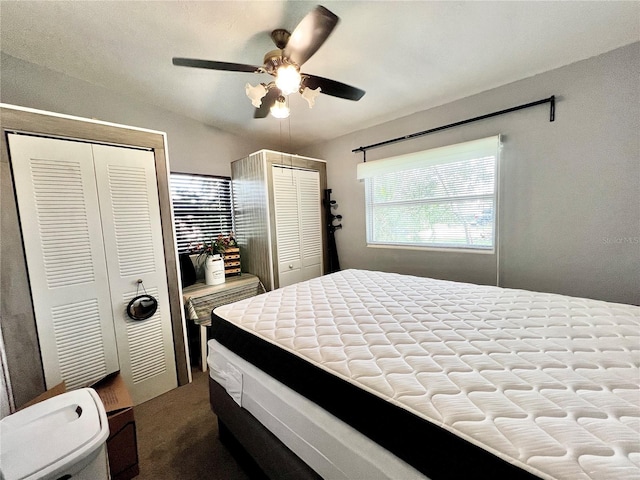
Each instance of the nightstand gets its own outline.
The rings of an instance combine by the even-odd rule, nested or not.
[[[199,282],[183,289],[183,299],[186,318],[199,326],[201,365],[202,371],[206,371],[207,367],[206,359],[207,353],[207,327],[211,325],[211,311],[217,307],[255,296],[264,293],[265,289],[258,277],[246,273],[233,277],[227,277],[225,283],[218,285],[209,285]]]

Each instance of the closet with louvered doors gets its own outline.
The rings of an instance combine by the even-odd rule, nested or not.
[[[322,276],[322,222],[320,188],[320,173],[316,171],[273,165],[272,170],[276,241],[276,247],[280,287]]]
[[[64,380],[68,388],[77,388],[114,371],[120,370],[136,405],[177,386],[176,369],[154,157],[152,151],[19,134],[8,134],[9,148],[38,336],[47,389]],[[158,309],[148,320],[134,321],[126,313],[128,303],[143,291],[158,300]]]
[[[268,150],[261,150],[231,163],[234,218],[236,239],[241,251],[242,271],[258,276],[267,291],[323,275],[327,270],[328,262],[325,253],[327,241],[322,212],[322,196],[327,186],[326,164],[324,160],[294,155]]]

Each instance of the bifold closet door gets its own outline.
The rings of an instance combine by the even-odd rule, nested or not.
[[[274,165],[272,169],[275,216],[276,247],[277,253],[279,287],[285,286],[322,275],[322,228],[319,172],[315,171],[280,167]]]
[[[318,171],[297,170],[298,182],[301,249],[303,281],[320,276],[323,272],[322,245],[322,218],[321,205],[320,176]]]
[[[167,281],[156,179],[154,152],[94,144],[93,150],[107,267],[109,273],[112,307],[121,371],[136,404],[155,397],[177,386],[175,358],[169,304]],[[127,304],[137,295],[146,293],[158,299],[158,309],[152,317],[141,321],[132,320],[126,313]],[[138,280],[143,280],[139,287]]]
[[[142,150],[12,134],[9,139],[10,153],[40,345],[47,388],[64,380],[69,388],[80,387],[119,369],[136,405],[178,386],[177,382],[166,273],[153,152]],[[158,309],[152,317],[141,321],[131,320],[126,313],[127,304],[137,295],[146,292],[158,299]],[[21,292],[28,303],[30,292]]]
[[[84,143],[14,134],[10,134],[8,140],[32,296],[26,291],[12,293],[23,296],[24,302],[33,302],[47,389],[63,381],[69,389],[82,386],[119,369],[114,326],[92,154],[92,145]]]

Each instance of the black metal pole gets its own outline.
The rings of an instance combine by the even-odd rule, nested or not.
[[[373,144],[366,146],[362,146],[352,150],[353,153],[358,152],[365,152],[370,149],[376,148],[426,135],[470,123],[501,115],[547,103],[550,103],[550,122],[555,121],[555,97],[553,94],[551,97],[510,108],[468,119],[442,126],[396,138]]]

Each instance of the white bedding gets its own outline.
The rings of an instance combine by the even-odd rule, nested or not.
[[[215,314],[353,384],[442,427],[535,475],[551,479],[640,479],[640,307],[556,295],[451,282],[388,273],[346,270],[216,309]]]

